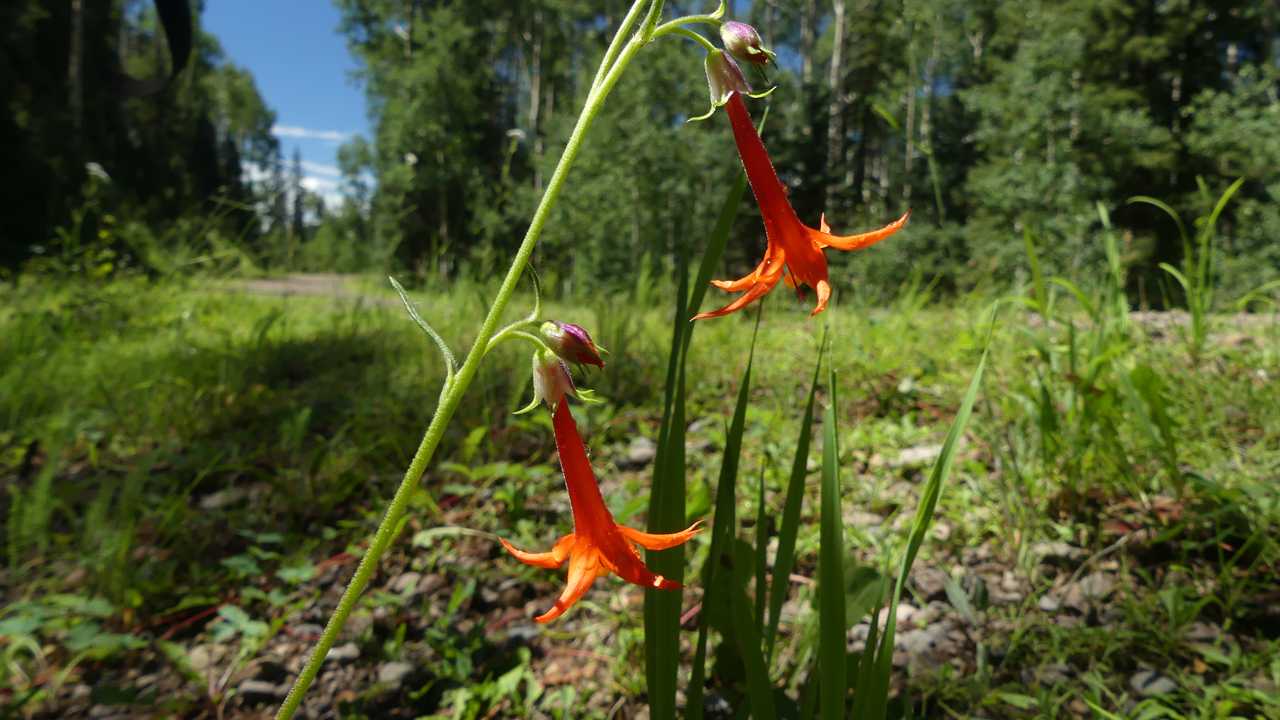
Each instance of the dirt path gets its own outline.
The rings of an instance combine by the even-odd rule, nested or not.
[[[236,290],[260,295],[329,297],[336,299],[355,299],[363,304],[392,306],[400,304],[396,298],[382,295],[373,295],[365,293],[357,287],[361,276],[348,274],[292,274],[283,277],[248,280],[240,282],[233,286]]]

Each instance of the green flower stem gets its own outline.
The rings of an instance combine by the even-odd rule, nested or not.
[[[673,32],[676,27],[687,24],[700,23],[710,24],[720,28],[723,24],[719,18],[723,16],[727,8],[727,4],[726,0],[721,0],[719,7],[715,12],[709,14],[688,16],[675,19],[657,27],[653,37],[656,37]]]
[[[655,31],[655,37],[665,34],[675,34],[683,36],[693,40],[702,46],[709,53],[718,50],[715,46],[703,36],[686,28],[677,26],[673,26],[663,30]]]
[[[367,550],[316,646],[277,714],[276,720],[290,720],[319,670],[383,554],[396,534],[404,511],[453,415],[476,372],[516,286],[592,121],[599,112],[606,97],[632,59],[652,38],[654,23],[647,21],[632,38],[605,73],[600,83],[592,89],[522,243],[478,334],[464,362],[442,395],[440,404]],[[647,0],[637,0],[619,32],[620,36]],[[661,0],[653,3],[660,8]]]

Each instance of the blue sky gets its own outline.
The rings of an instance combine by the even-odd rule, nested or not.
[[[341,16],[330,0],[204,0],[203,27],[218,37],[228,58],[253,73],[260,93],[277,114],[276,134],[287,162],[298,147],[304,163],[305,185],[335,200],[340,186],[336,160],[338,145],[355,133],[369,135],[363,90],[351,80],[351,73],[356,67],[337,28]]]

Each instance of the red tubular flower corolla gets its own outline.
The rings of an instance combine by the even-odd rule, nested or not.
[[[753,273],[736,281],[711,281],[719,288],[732,292],[746,290],[744,294],[720,310],[696,315],[693,320],[723,316],[736,311],[765,295],[786,275],[788,286],[809,285],[816,290],[817,304],[811,316],[824,311],[831,292],[826,261],[822,248],[829,247],[845,250],[859,250],[890,236],[906,223],[910,211],[898,220],[876,231],[846,237],[831,235],[824,216],[817,231],[802,224],[788,201],[785,188],[778,177],[767,152],[744,105],[740,92],[733,92],[726,105],[736,143],[748,178],[763,218],[768,244],[764,259]]]
[[[585,595],[596,578],[612,573],[633,584],[661,589],[680,589],[683,585],[650,572],[641,560],[633,542],[652,550],[660,550],[683,544],[700,530],[696,524],[681,532],[666,534],[649,534],[616,524],[604,501],[567,403],[560,403],[553,415],[554,432],[572,509],[574,533],[560,538],[548,553],[528,553],[516,549],[504,539],[502,543],[516,558],[527,564],[545,568],[558,568],[568,557],[569,565],[566,588],[553,607],[535,620],[542,623],[554,620]]]

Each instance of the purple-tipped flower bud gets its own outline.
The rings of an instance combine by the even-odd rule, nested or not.
[[[536,350],[533,356],[532,363],[534,394],[534,400],[526,410],[532,410],[541,400],[546,400],[550,408],[554,411],[566,396],[579,397],[571,377],[568,366],[553,353],[543,350]]]
[[[751,88],[736,63],[722,51],[717,50],[707,53],[705,65],[713,109],[724,104],[734,92],[751,93]]]
[[[749,25],[739,22],[731,21],[723,24],[720,29],[721,39],[725,49],[735,58],[741,61],[762,65],[766,64],[772,58],[772,54],[763,48],[761,38],[755,29]]]
[[[582,328],[573,324],[551,320],[541,324],[540,331],[542,337],[552,351],[562,359],[580,366],[585,365],[594,365],[602,369],[604,365],[598,350],[588,333]]]

